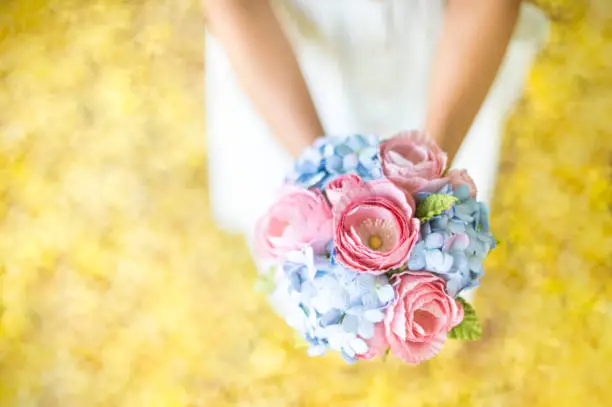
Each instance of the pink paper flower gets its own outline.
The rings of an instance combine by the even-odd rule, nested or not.
[[[350,189],[340,199],[333,208],[334,213],[336,258],[340,263],[353,270],[375,274],[381,274],[391,269],[399,267],[405,264],[418,238],[420,224],[418,220],[413,217],[415,205],[413,200],[387,179],[380,179]]]
[[[369,347],[367,352],[363,354],[357,354],[356,357],[361,360],[372,360],[376,358],[384,356],[389,346],[385,334],[385,328],[383,323],[377,323],[374,328],[374,335],[371,339],[365,340]]]
[[[353,189],[364,185],[362,180],[358,175],[354,174],[347,174],[339,177],[328,183],[326,190],[326,194],[328,199],[332,206],[339,202],[340,198],[351,189]]]
[[[466,170],[459,170],[453,169],[448,172],[445,178],[446,178],[454,190],[461,185],[466,185],[468,188],[470,193],[470,197],[475,198],[477,194],[477,188],[473,180],[469,175]]]
[[[312,246],[315,253],[323,252],[326,244],[333,238],[333,225],[331,209],[321,192],[308,190],[290,186],[285,188],[278,199],[258,222],[256,227],[255,236],[256,251],[263,257],[273,259],[282,257],[288,252],[301,249],[307,246]]]
[[[380,148],[381,161],[384,175],[410,194],[420,191],[430,182],[440,179],[446,166],[447,156],[437,145],[434,141],[430,139],[423,133],[414,131],[400,133],[388,140],[381,143]]]
[[[445,177],[432,180],[428,182],[419,188],[418,192],[436,193],[449,183],[453,190],[462,185],[466,185],[468,188],[470,197],[475,198],[477,194],[477,188],[473,180],[465,170],[453,170],[448,171]]]
[[[406,362],[412,364],[416,364],[432,358],[442,349],[449,331],[463,320],[463,307],[445,292],[445,282],[440,278],[430,273],[424,272],[406,272],[392,276],[392,282],[395,286],[396,296],[396,302],[387,309],[384,322],[386,331],[386,337],[392,353]]]

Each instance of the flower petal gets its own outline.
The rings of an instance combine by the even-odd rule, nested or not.
[[[377,289],[377,293],[380,300],[383,304],[385,304],[391,301],[395,298],[395,294],[393,289],[391,285],[386,285]]]
[[[356,354],[363,354],[367,352],[369,348],[368,345],[363,339],[359,338],[355,338],[349,343],[350,347],[354,352]]]
[[[369,310],[365,311],[364,316],[367,320],[373,323],[377,323],[383,321],[384,317],[384,313],[382,311],[376,310]]]
[[[427,249],[441,249],[444,244],[444,240],[445,242],[444,236],[440,233],[431,233],[426,237],[425,241],[425,245]]]
[[[359,326],[357,334],[362,338],[365,339],[371,339],[374,335],[374,323],[365,319],[363,319],[359,321]],[[366,353],[364,352],[356,352],[359,353]]]
[[[444,260],[444,256],[440,250],[428,250],[425,255],[426,263],[426,269],[430,271],[439,271],[443,266]]]
[[[349,314],[345,315],[342,321],[342,326],[343,330],[350,333],[357,334],[358,330],[359,322],[359,318],[354,315],[347,315]]]

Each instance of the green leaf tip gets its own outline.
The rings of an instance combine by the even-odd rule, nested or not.
[[[448,334],[448,338],[460,340],[479,340],[482,336],[482,328],[473,307],[464,299],[458,296],[456,299],[462,306],[464,311],[464,317],[461,323],[452,329]]]

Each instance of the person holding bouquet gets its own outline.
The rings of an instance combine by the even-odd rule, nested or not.
[[[469,300],[484,273],[483,260],[497,244],[489,226],[487,205],[494,186],[503,119],[519,94],[529,65],[544,36],[546,23],[534,8],[521,8],[520,0],[295,0],[204,0],[209,34],[206,63],[207,121],[212,214],[223,229],[245,233],[252,248],[259,271],[268,282],[271,305],[308,344],[312,357],[334,349],[349,363],[381,357],[389,352],[412,365],[434,358],[448,338],[474,340],[482,333]]]
[[[517,0],[203,0],[208,31],[205,67],[206,72],[207,134],[212,215],[221,228],[251,236],[256,220],[268,207],[293,160],[318,137],[325,135],[374,134],[384,139],[403,130],[413,129],[422,132],[445,151],[453,168],[467,169],[475,183],[482,201],[489,202],[494,187],[500,141],[505,117],[521,92],[527,72],[547,33],[547,22],[538,9]]]

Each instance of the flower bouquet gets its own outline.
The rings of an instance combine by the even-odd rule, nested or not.
[[[258,222],[255,233],[256,254],[265,271],[259,279],[260,287],[267,288],[273,306],[309,345],[308,352],[311,356],[322,355],[328,350],[338,351],[346,361],[369,360],[391,354],[410,364],[417,364],[433,357],[441,350],[447,338],[473,340],[480,337],[481,330],[473,308],[460,294],[478,285],[483,272],[483,260],[496,243],[489,230],[488,211],[484,204],[476,200],[477,189],[466,171],[446,170],[446,154],[431,140],[420,132],[403,132],[381,143],[376,136],[323,137],[319,139],[299,157],[278,198]]]

